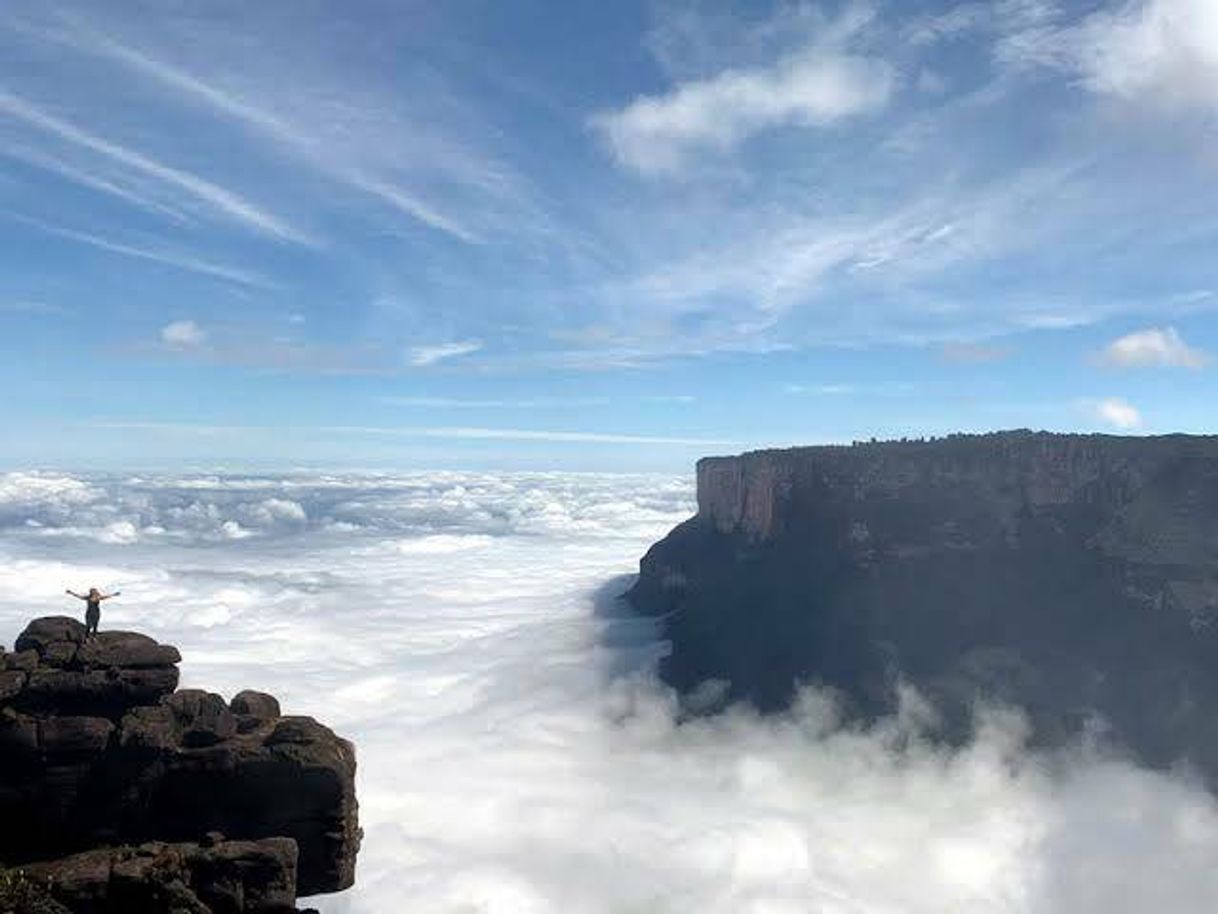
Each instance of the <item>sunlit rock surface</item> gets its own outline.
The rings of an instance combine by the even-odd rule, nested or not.
[[[311,718],[281,716],[277,700],[266,694],[243,691],[230,702],[201,690],[177,690],[179,652],[137,633],[105,631],[88,639],[80,622],[61,616],[33,621],[17,639],[14,653],[0,653],[0,861],[10,864],[52,858],[104,845],[161,841],[196,842],[211,831],[244,841],[283,837],[291,843],[293,890],[307,895],[350,887],[360,840],[354,784],[354,747]]]
[[[1088,728],[1109,729],[1143,761],[1159,767],[1187,758],[1218,778],[1218,476],[1218,438],[1180,436],[1137,438],[1013,432],[932,440],[801,448],[704,459],[698,463],[698,514],[647,552],[632,597],[635,606],[662,617],[673,648],[661,671],[670,683],[688,692],[706,681],[727,682],[727,694],[772,709],[787,705],[800,681],[840,689],[850,710],[868,719],[893,709],[898,682],[912,683],[936,704],[948,736],[964,736],[977,700],[1014,704],[1028,711],[1038,739],[1053,744]]]

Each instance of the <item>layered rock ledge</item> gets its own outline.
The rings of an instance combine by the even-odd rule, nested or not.
[[[698,514],[650,549],[630,598],[642,611],[660,616],[673,648],[661,675],[686,692],[709,680],[727,683],[728,697],[750,700],[765,709],[783,708],[803,681],[837,689],[852,713],[870,718],[893,710],[898,682],[912,683],[941,710],[945,735],[963,740],[977,702],[1013,704],[1028,712],[1038,741],[1060,743],[1087,728],[1106,728],[1145,762],[1160,767],[1186,758],[1218,780],[1218,509],[1218,437],[1133,438],[1010,432],[944,439],[801,448],[704,459],[698,463]]]
[[[37,872],[108,866],[111,873],[171,873],[161,882],[180,884],[201,899],[196,907],[115,907],[114,901],[83,903],[79,892],[64,903],[73,911],[281,911],[287,885],[292,896],[334,892],[351,886],[360,840],[354,782],[356,759],[353,746],[310,717],[282,716],[277,700],[266,694],[244,691],[230,701],[201,690],[177,690],[179,651],[136,632],[104,632],[86,639],[83,625],[68,617],[37,618],[18,638],[12,652],[0,651],[0,865],[11,867],[92,851],[70,865],[60,861]],[[229,896],[244,898],[240,905],[205,900]],[[129,875],[122,875],[118,892],[128,892]],[[149,847],[160,864],[147,865]]]
[[[37,897],[42,907],[64,912],[109,911],[131,914],[238,912],[245,914],[296,914],[297,846],[291,838],[269,838],[256,841],[228,841],[215,833],[200,843],[169,844],[155,841],[135,847],[108,848],[80,853],[46,863],[34,863],[21,867],[19,878],[29,886],[26,895]]]

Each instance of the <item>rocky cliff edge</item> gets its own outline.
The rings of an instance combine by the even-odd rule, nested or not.
[[[354,781],[355,755],[352,745],[310,717],[282,716],[277,700],[260,692],[242,692],[230,701],[200,690],[177,690],[179,651],[138,633],[108,631],[86,638],[83,625],[69,617],[35,619],[17,639],[12,652],[0,652],[0,865],[49,880],[57,901],[71,911],[281,912],[294,910],[294,896],[338,891],[351,886],[360,839]],[[193,895],[193,907],[179,900]]]
[[[673,648],[660,671],[671,684],[689,692],[708,680],[725,684],[729,697],[750,700],[767,710],[784,707],[802,682],[830,687],[852,713],[871,718],[893,710],[898,684],[913,684],[934,701],[948,736],[965,739],[972,709],[987,702],[1019,706],[1028,713],[1039,741],[1058,743],[1088,728],[1107,731],[1148,764],[1164,766],[1186,759],[1218,779],[1218,504],[1218,437],[1181,436],[1146,438],[1023,432],[804,448],[704,459],[698,463],[698,514],[649,550],[630,598],[641,611],[660,616]]]

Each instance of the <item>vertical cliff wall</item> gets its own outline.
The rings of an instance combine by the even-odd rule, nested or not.
[[[638,608],[662,616],[673,648],[661,672],[683,690],[710,679],[730,683],[730,693],[768,708],[783,706],[801,681],[838,688],[850,708],[866,716],[891,710],[896,682],[911,681],[940,705],[948,732],[961,735],[976,700],[1016,703],[1028,711],[1041,739],[1063,740],[1089,721],[1104,720],[1146,760],[1161,765],[1187,755],[1218,771],[1218,638],[1218,438],[1185,436],[1138,438],[1014,433],[782,450],[703,459],[698,465],[698,514],[648,552],[632,597]]]
[[[995,511],[1008,514],[1013,506],[1047,507],[1083,503],[1119,507],[1150,478],[1172,463],[1192,459],[1218,460],[1218,439],[1203,437],[1126,438],[1100,435],[1082,436],[1015,432],[980,436],[958,436],[928,441],[880,442],[753,452],[739,456],[703,458],[697,465],[698,514],[721,532],[741,531],[753,538],[767,538],[779,531],[783,517],[799,521],[798,512],[816,509],[816,498],[862,502],[873,499],[910,497],[916,490],[945,492],[960,487]]]

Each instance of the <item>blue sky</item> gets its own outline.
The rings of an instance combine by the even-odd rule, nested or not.
[[[306,0],[108,3],[7,0],[0,30],[0,413],[0,464],[83,467],[226,464],[684,469],[695,456],[762,446],[1015,427],[1143,433],[1213,431],[1218,314],[1218,7],[1209,0],[772,3]]]

